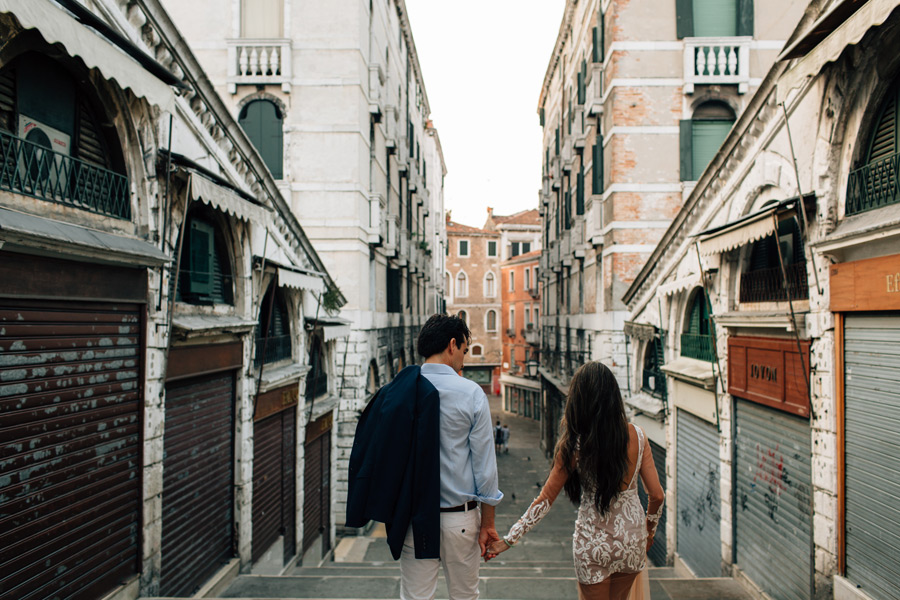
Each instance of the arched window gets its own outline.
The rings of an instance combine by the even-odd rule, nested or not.
[[[199,206],[189,214],[182,250],[176,299],[191,304],[233,304],[233,280],[229,255],[224,235],[216,222],[214,213],[205,206]]]
[[[900,175],[895,166],[898,153],[900,153],[900,127],[897,122],[900,117],[900,82],[887,95],[879,108],[872,132],[865,146],[866,150],[863,164],[849,175],[845,213],[849,216],[891,204],[900,203],[900,191],[895,183]]]
[[[465,310],[461,310],[457,313],[457,317],[464,321],[468,326],[468,316],[466,311]]]
[[[272,363],[291,358],[292,345],[291,344],[290,325],[287,306],[281,291],[272,284],[267,291],[261,304],[258,320],[255,361],[256,365]]]
[[[367,394],[372,395],[377,392],[380,386],[380,380],[377,363],[374,359],[370,361],[366,388]]]
[[[497,314],[495,310],[491,309],[486,312],[486,331],[492,332],[497,330]]]
[[[642,390],[651,394],[661,397],[665,397],[666,383],[665,374],[660,370],[663,363],[662,346],[659,338],[654,338],[648,342],[645,352],[643,365],[642,384]]]
[[[495,277],[492,272],[488,272],[485,276],[484,281],[484,296],[489,297],[494,297],[496,294],[496,286]]]
[[[691,120],[681,122],[681,175],[683,181],[697,181],[718,151],[735,121],[734,111],[725,103],[718,101],[709,101],[698,107],[694,112]]]
[[[312,335],[310,341],[310,354],[309,363],[310,369],[307,374],[306,393],[305,397],[308,401],[328,393],[327,369],[327,362],[324,344],[320,335]]]
[[[460,271],[456,279],[456,288],[455,297],[468,297],[468,285],[467,278],[466,274],[462,271]]]
[[[444,291],[448,296],[452,295],[453,290],[452,290],[450,282],[451,282],[450,276],[449,272],[444,272]]]
[[[271,172],[275,179],[283,179],[283,116],[279,108],[272,102],[268,100],[255,100],[250,102],[241,109],[239,116],[239,123]]]
[[[754,243],[751,250],[747,267],[741,275],[740,286],[740,302],[767,302],[788,300],[788,295],[783,282],[783,276],[787,275],[791,300],[809,299],[806,263],[801,233],[796,217],[790,217],[778,223],[777,242],[774,234]],[[779,251],[784,263],[785,273],[783,274],[779,260]]]
[[[686,317],[684,332],[681,336],[681,355],[709,362],[714,362],[714,338],[709,317],[708,302],[707,296],[704,290],[698,289],[693,294]]]
[[[476,344],[476,345],[471,346],[471,352],[472,356],[482,356],[483,354],[483,347],[480,345]]]

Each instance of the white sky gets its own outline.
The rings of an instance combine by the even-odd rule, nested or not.
[[[565,2],[560,0],[406,0],[407,7],[435,127],[439,131],[448,172],[445,182],[445,208],[451,210],[454,221],[478,227],[486,220],[486,207],[491,206],[497,214],[508,214],[538,206],[542,161],[541,132],[537,112],[540,90],[563,14]]]

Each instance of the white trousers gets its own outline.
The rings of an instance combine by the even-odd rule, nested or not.
[[[481,556],[478,540],[481,520],[479,508],[467,511],[441,513],[440,559],[416,559],[415,554],[412,527],[408,530],[400,558],[401,585],[400,590],[400,600],[434,600],[437,588],[439,568],[443,567],[450,600],[477,600],[479,596],[478,585],[478,578]]]

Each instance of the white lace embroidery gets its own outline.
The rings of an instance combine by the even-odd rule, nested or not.
[[[505,538],[508,544],[515,545],[523,535],[532,529],[550,510],[551,504],[547,498],[539,502],[533,502],[522,516],[511,528]]]

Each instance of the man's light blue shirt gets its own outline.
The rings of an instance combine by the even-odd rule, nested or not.
[[[496,506],[504,496],[499,487],[490,410],[486,395],[478,384],[459,375],[448,365],[427,362],[421,366],[421,373],[438,390],[440,398],[440,452],[441,480],[440,507],[445,508],[457,506],[473,500]]]

